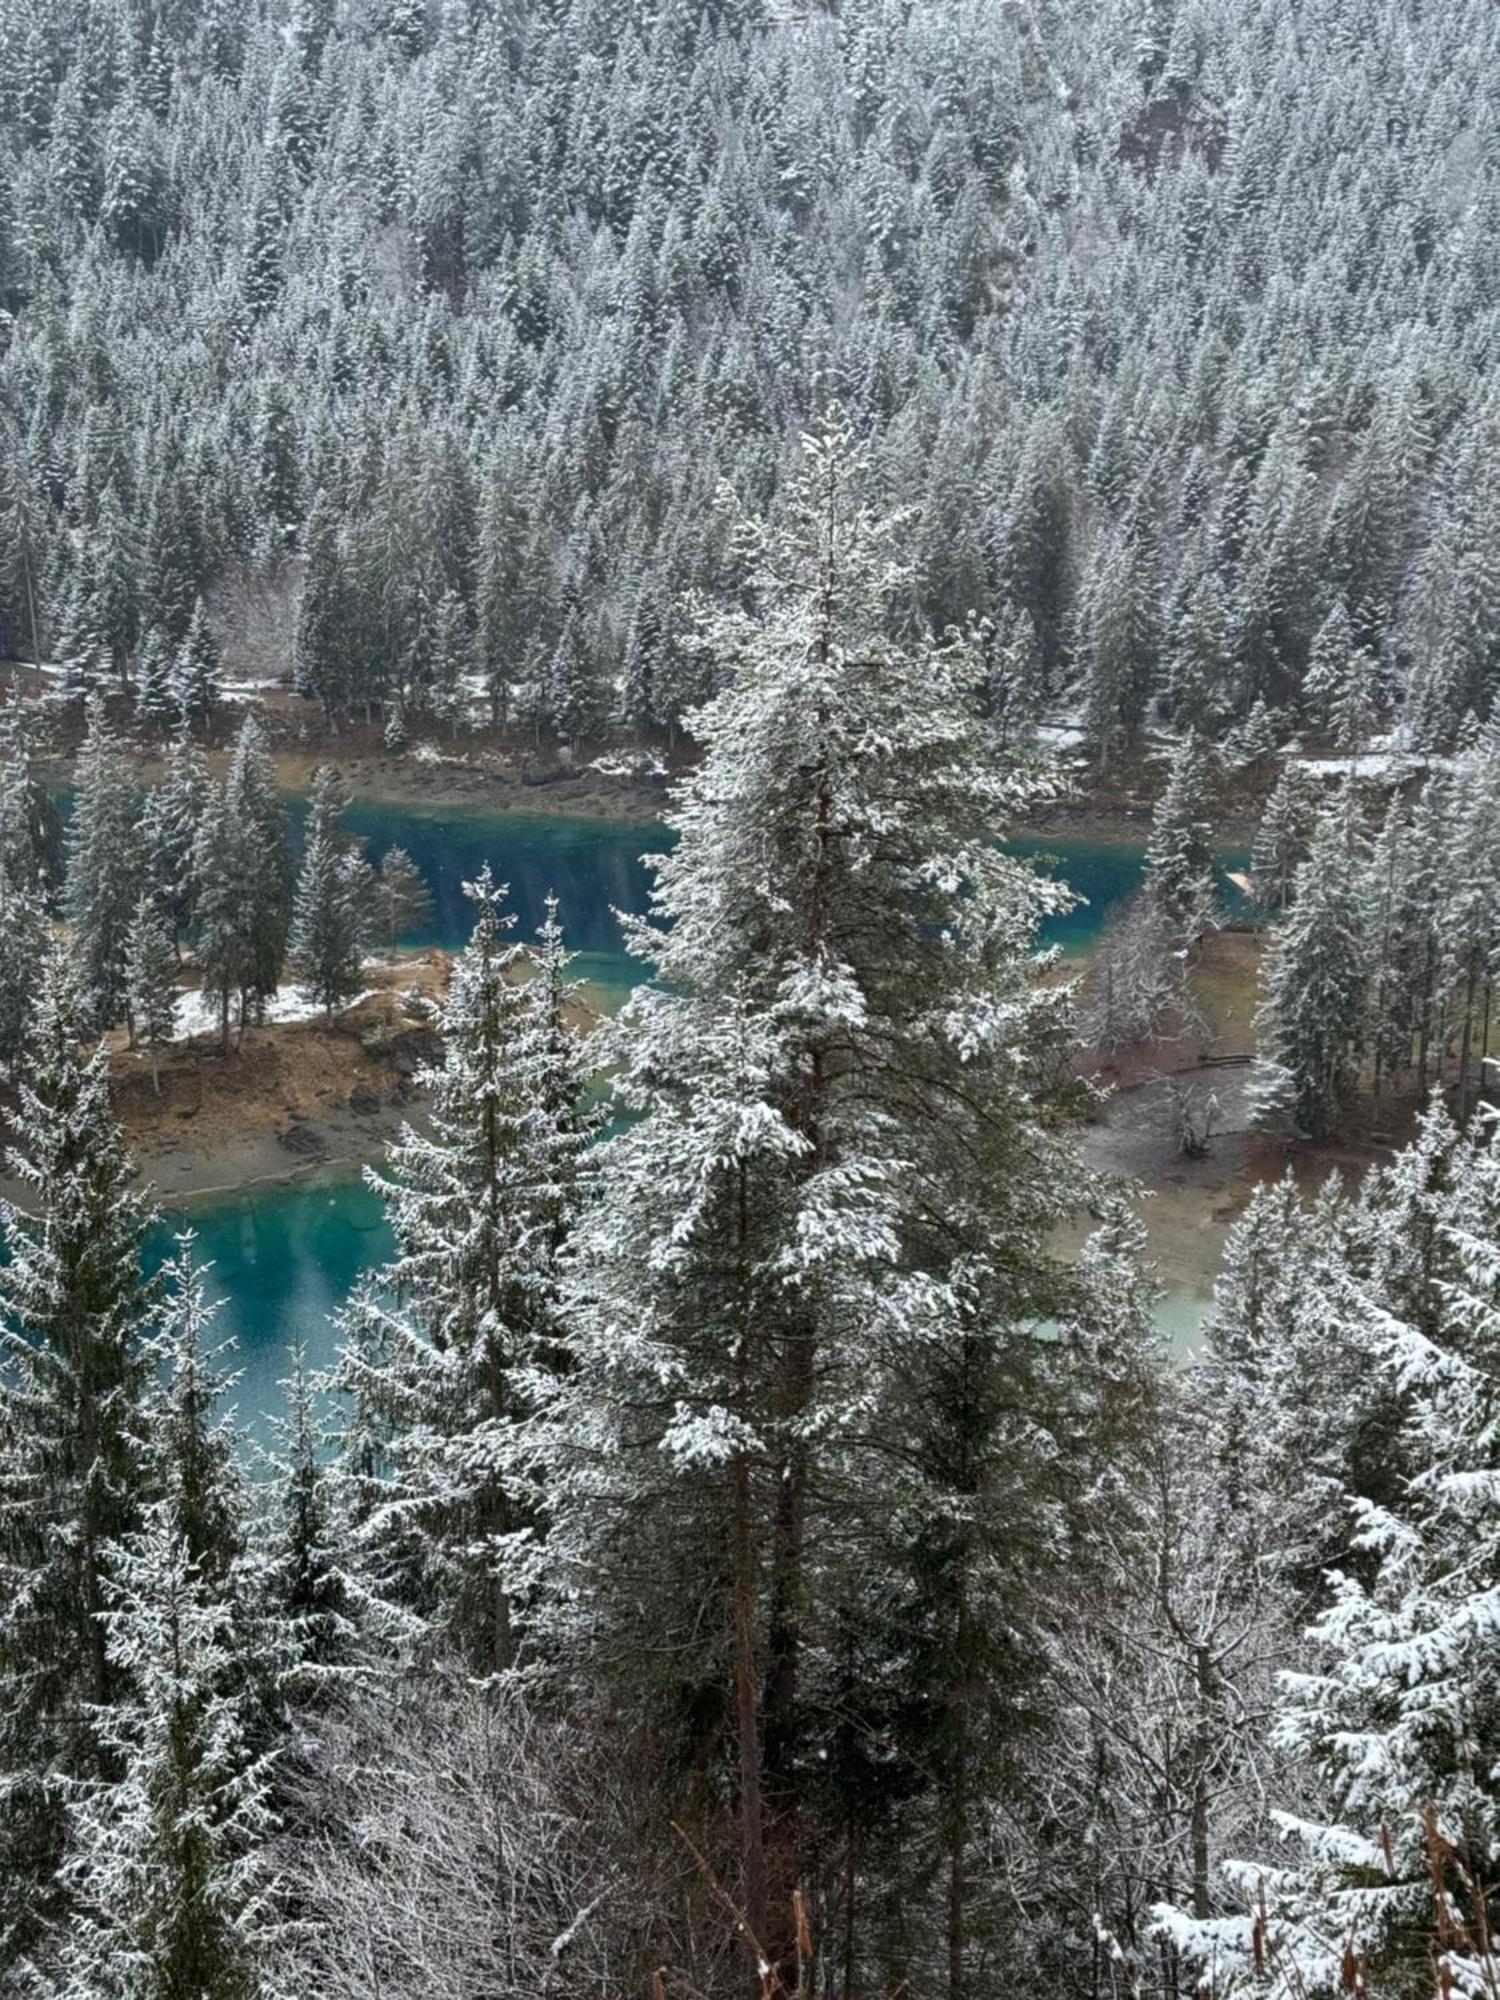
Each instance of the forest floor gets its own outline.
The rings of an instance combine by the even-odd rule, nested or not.
[[[1375,1100],[1366,1093],[1355,1105],[1345,1138],[1330,1143],[1284,1140],[1252,1129],[1248,1099],[1262,940],[1252,931],[1228,929],[1207,935],[1194,968],[1194,995],[1209,1032],[1138,1047],[1090,1071],[1108,1094],[1082,1139],[1085,1156],[1097,1170],[1134,1183],[1133,1205],[1146,1226],[1150,1258],[1164,1284],[1204,1297],[1211,1291],[1229,1229],[1257,1188],[1291,1172],[1304,1195],[1310,1195],[1334,1172],[1353,1182],[1369,1167],[1386,1160],[1414,1133],[1421,1103],[1415,1090]],[[1213,1117],[1205,1150],[1199,1157],[1186,1157],[1177,1138],[1177,1108],[1184,1093],[1193,1099],[1200,1123],[1212,1100]]]
[[[161,1062],[157,1090],[148,1057],[130,1049],[123,1029],[109,1036],[112,1090],[126,1142],[141,1175],[163,1199],[238,1189],[263,1180],[286,1178],[319,1166],[378,1162],[405,1121],[422,1126],[426,1111],[417,1072],[442,1056],[431,1004],[445,991],[453,957],[436,947],[368,960],[362,974],[366,990],[330,1024],[308,1009],[295,988],[282,988],[274,1012],[290,1015],[233,1034],[228,1055],[201,1015],[191,974],[178,1004],[194,1011],[189,1038],[173,1045]],[[585,987],[573,1025],[584,1029],[598,1018]]]
[[[113,1090],[125,1137],[144,1179],[164,1198],[238,1188],[260,1180],[286,1177],[310,1166],[377,1159],[421,1101],[413,1078],[420,1065],[439,1056],[441,1046],[426,1009],[410,996],[436,997],[444,987],[448,958],[434,949],[367,965],[365,995],[329,1025],[306,1017],[249,1027],[225,1056],[215,1034],[201,1034],[170,1049],[160,1067],[160,1092],[154,1089],[149,1059],[129,1050],[122,1030],[110,1037]]]

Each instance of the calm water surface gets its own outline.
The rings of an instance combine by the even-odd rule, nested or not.
[[[211,1266],[206,1279],[208,1293],[220,1302],[215,1333],[236,1343],[233,1364],[241,1379],[233,1397],[245,1429],[262,1443],[270,1443],[269,1419],[280,1413],[290,1345],[301,1343],[312,1368],[328,1366],[338,1343],[332,1319],[363,1271],[386,1260],[395,1249],[380,1201],[359,1176],[348,1169],[331,1169],[295,1182],[263,1184],[228,1196],[200,1197],[172,1211],[153,1234],[148,1254],[153,1267],[171,1251],[172,1231],[191,1227],[197,1260]],[[1158,1305],[1157,1320],[1173,1351],[1186,1354],[1192,1347],[1211,1301],[1200,1287],[1169,1285]]]

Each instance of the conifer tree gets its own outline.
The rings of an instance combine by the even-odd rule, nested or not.
[[[46,900],[55,891],[61,874],[63,835],[57,807],[37,768],[31,713],[19,699],[13,699],[0,716],[0,865],[16,886]]]
[[[998,1755],[1014,1719],[1009,1685],[974,1692],[972,1661],[1027,1616],[998,1550],[1045,1501],[1008,1480],[1004,1409],[1070,1404],[1065,1350],[1034,1339],[1035,1319],[1062,1312],[1069,1284],[1044,1245],[1086,1182],[1059,1131],[1068,1093],[1047,1052],[1066,1031],[1060,996],[1035,987],[1031,942],[1053,892],[994,845],[995,829],[1038,794],[1039,780],[996,764],[977,724],[983,663],[961,638],[903,646],[893,638],[908,520],[879,521],[860,497],[865,467],[839,414],[807,445],[801,482],[780,533],[737,525],[752,585],[742,606],[709,616],[701,639],[726,689],[690,721],[707,754],[674,803],[678,847],[655,865],[657,925],[635,925],[632,945],[659,970],[604,1034],[621,1104],[637,1121],[605,1146],[599,1190],[569,1253],[569,1361],[549,1408],[549,1637],[593,1696],[639,1705],[653,1686],[689,1765],[723,1741],[738,1813],[743,1904],[770,1963],[794,1980],[782,1915],[816,1817],[811,1777],[839,1714],[838,1626],[868,1614],[871,1577],[892,1575],[891,1522],[906,1539],[898,1569],[916,1591],[922,1537],[965,1522],[922,1617],[932,1637],[931,1725],[976,1758]],[[974,1802],[961,1787],[963,1757],[924,1764],[924,1882],[943,1881],[942,1960],[959,1992],[969,1969]],[[962,1438],[942,1424],[946,1381],[970,1381]],[[898,1441],[915,1409],[934,1427],[932,1449],[910,1457]],[[857,1867],[846,1917],[859,1933]]]
[[[433,715],[457,729],[466,712],[469,699],[468,681],[474,670],[474,638],[467,609],[457,591],[450,588],[441,596],[435,612],[428,703]]]
[[[195,842],[194,871],[197,887],[198,956],[204,989],[220,1006],[222,1046],[228,1052],[230,1007],[237,1000],[241,1025],[259,1016],[266,1000],[277,990],[288,938],[292,879],[284,819],[276,791],[275,774],[258,722],[249,714],[243,724],[224,786],[206,801]]]
[[[1308,840],[1316,814],[1316,800],[1310,782],[1295,759],[1285,760],[1266,804],[1252,845],[1250,873],[1254,901],[1261,910],[1284,912],[1289,905],[1297,868],[1306,857]]]
[[[345,707],[349,694],[346,658],[347,611],[334,513],[325,494],[316,494],[304,531],[304,575],[295,640],[294,667],[296,685],[302,694],[321,703],[327,715],[336,715]]]
[[[297,883],[289,941],[291,962],[307,994],[324,1009],[325,1019],[331,1026],[334,1013],[359,992],[369,901],[369,871],[338,823],[346,802],[335,773],[324,765],[314,776],[304,853]]]
[[[160,1054],[175,1039],[178,960],[176,950],[151,895],[143,895],[138,903],[127,940],[126,961],[126,1009],[133,1046],[145,1051],[151,1063],[153,1089],[160,1093]]]
[[[0,866],[0,1073],[7,1081],[17,1078],[25,1060],[29,1035],[38,1000],[39,969],[45,965],[51,943],[45,912],[36,893],[17,885],[8,871]]]
[[[1153,812],[1152,829],[1144,859],[1144,881],[1184,940],[1192,944],[1212,918],[1215,899],[1212,836],[1213,772],[1210,752],[1194,730],[1187,733],[1173,753],[1167,781]]]
[[[161,781],[148,792],[141,810],[140,831],[145,883],[177,949],[194,926],[197,885],[195,855],[199,826],[203,819],[213,785],[204,755],[183,728],[168,749],[166,768]]]
[[[1308,859],[1298,868],[1293,908],[1273,936],[1262,972],[1262,1002],[1256,1017],[1258,1044],[1252,1100],[1257,1118],[1268,1123],[1290,1116],[1299,1130],[1318,1140],[1337,1134],[1356,1085],[1367,1043],[1369,974],[1366,905],[1348,801],[1325,812],[1313,834]]]
[[[315,1407],[315,1386],[300,1345],[291,1351],[291,1374],[282,1384],[286,1411],[276,1422],[278,1446],[274,1461],[275,1500],[271,1526],[272,1540],[265,1578],[266,1605],[278,1629],[276,1663],[281,1691],[294,1702],[317,1701],[354,1665],[359,1641],[360,1594],[344,1560],[342,1530],[347,1524],[338,1517],[331,1476],[323,1460],[327,1434]]]
[[[589,1063],[581,1041],[564,1022],[567,956],[552,918],[544,932],[536,976],[526,980],[528,953],[505,939],[514,921],[487,869],[466,891],[475,907],[475,931],[457,964],[443,1010],[444,1061],[423,1077],[430,1096],[430,1137],[406,1127],[391,1153],[389,1177],[370,1176],[385,1201],[399,1256],[383,1275],[394,1309],[368,1293],[354,1303],[340,1373],[341,1388],[358,1413],[353,1435],[382,1438],[384,1460],[373,1481],[346,1445],[345,1475],[366,1482],[361,1535],[376,1581],[429,1617],[477,1672],[496,1672],[513,1665],[521,1629],[516,1600],[527,1590],[540,1509],[525,1429],[566,1338],[558,1309],[558,1256],[574,1211],[591,1122],[580,1101]]]
[[[1391,1279],[1403,1269],[1353,1251],[1323,1267],[1321,1331],[1357,1349],[1398,1416],[1390,1442],[1397,1472],[1377,1497],[1342,1470],[1322,1501],[1352,1524],[1345,1559],[1324,1578],[1308,1668],[1282,1677],[1274,1739],[1293,1770],[1316,1774],[1321,1787],[1309,1802],[1293,1799],[1277,1816],[1295,1848],[1273,1868],[1244,1855],[1225,1870],[1254,1926],[1237,1915],[1194,1925],[1171,1913],[1165,1921],[1203,1964],[1217,1961],[1215,1993],[1484,1992],[1495,1971],[1493,1853],[1500,1822],[1497,1770],[1495,1564],[1500,1547],[1500,1480],[1495,1471],[1495,1332],[1500,1305],[1500,1168],[1488,1145],[1428,1129],[1413,1150],[1426,1153],[1437,1136],[1447,1156],[1440,1178],[1424,1176],[1433,1282],[1416,1298]],[[1367,1223],[1399,1251],[1407,1227],[1384,1186],[1361,1203]],[[1324,1402],[1348,1436],[1350,1411]]]
[[[139,1530],[116,1545],[106,1618],[108,1660],[128,1691],[101,1720],[112,1773],[84,1789],[73,1811],[72,1846],[63,1876],[76,1905],[66,1935],[55,1993],[115,2000],[170,1994],[223,1996],[224,2000],[268,2000],[273,1989],[266,1969],[280,1935],[268,1849],[276,1825],[269,1805],[270,1761],[253,1746],[229,1606],[190,1549],[168,1500],[150,1507]]]
[[[248,1509],[234,1423],[224,1404],[234,1379],[222,1364],[229,1343],[212,1343],[216,1307],[208,1301],[191,1231],[177,1237],[175,1253],[162,1268],[154,1316],[153,1351],[159,1377],[150,1402],[153,1495],[166,1507],[166,1521],[204,1585],[239,1612],[247,1587],[244,1576]]]
[[[136,795],[132,777],[100,702],[90,707],[87,735],[77,763],[74,810],[67,829],[64,913],[72,931],[79,992],[92,1022],[108,1028],[121,1018],[125,1006],[127,938],[140,889],[140,858]]]
[[[403,848],[396,846],[385,851],[376,873],[372,896],[380,931],[391,949],[395,949],[400,935],[404,932],[421,929],[430,919],[433,905],[431,892],[420,869]]]
[[[6,1366],[0,1377],[0,1581],[6,1604],[0,1639],[0,1961],[12,1969],[54,1908],[69,1786],[107,1773],[112,1753],[100,1730],[122,1690],[120,1666],[106,1646],[104,1624],[114,1546],[138,1525],[148,1477],[144,1409],[150,1368],[141,1322],[149,1300],[139,1271],[145,1219],[110,1104],[107,1061],[101,1050],[86,1060],[78,1051],[80,1025],[64,969],[49,968],[26,1066],[9,1172],[23,1185],[27,1206],[0,1209],[0,1310],[4,1313]]]
[[[173,657],[168,641],[159,627],[153,627],[146,635],[141,646],[136,669],[135,709],[139,717],[150,727],[165,730],[172,726],[180,719],[182,712]]]
[[[229,814],[223,786],[211,785],[200,812],[194,839],[192,866],[194,883],[195,953],[204,997],[219,1010],[220,1053],[229,1055],[231,1010],[240,993],[247,962],[244,935],[245,906],[242,899],[243,851],[238,831]]]
[[[200,596],[195,602],[191,617],[171,668],[171,687],[178,713],[190,724],[205,724],[212,715],[220,698],[220,657],[218,645],[206,615],[203,601]]]

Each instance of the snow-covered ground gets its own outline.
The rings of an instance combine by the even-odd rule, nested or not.
[[[219,1007],[207,1003],[200,990],[180,994],[176,1003],[176,1027],[179,1038],[186,1039],[219,1032]],[[324,1009],[296,984],[281,986],[266,1005],[265,1019],[268,1023],[281,1024],[321,1018]],[[370,997],[373,989],[362,993],[348,1003],[352,1009]]]

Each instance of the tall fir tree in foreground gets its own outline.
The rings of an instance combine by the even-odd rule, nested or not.
[[[691,722],[705,752],[669,815],[679,844],[655,865],[655,921],[632,926],[631,947],[658,972],[602,1034],[620,1105],[635,1121],[604,1148],[599,1189],[568,1252],[569,1361],[549,1404],[548,1641],[582,1698],[668,1752],[679,1784],[707,1769],[735,1800],[739,1894],[759,1951],[790,1986],[797,1946],[789,1897],[799,1884],[855,1944],[844,1977],[880,1988],[906,1976],[962,1996],[972,1975],[982,1803],[969,1780],[1000,1765],[1039,1681],[1041,1649],[1027,1646],[1028,1577],[1064,1560],[1061,1520],[1098,1433],[1078,1402],[1090,1334],[1060,1341],[1039,1331],[1046,1318],[1091,1325],[1095,1287],[1050,1257],[1049,1236],[1089,1189],[1067,1140],[1067,995],[1037,981],[1036,925],[1062,895],[996,847],[995,832],[1049,790],[1044,777],[995,757],[982,725],[983,661],[965,640],[899,642],[909,598],[900,552],[911,524],[870,510],[861,455],[839,413],[806,446],[796,498],[777,534],[741,520],[744,607],[704,614],[698,644],[726,686]],[[882,1841],[903,1847],[904,1932],[875,1940],[873,1871]],[[921,1712],[903,1711],[894,1690],[917,1642],[924,1662]],[[837,1880],[817,1873],[841,1847],[851,1858]]]
[[[136,1529],[148,1480],[145,1413],[150,1364],[141,1329],[147,1301],[140,1265],[145,1218],[111,1106],[106,1057],[79,1053],[80,1024],[65,971],[49,967],[20,1097],[9,1170],[24,1188],[25,1205],[0,1209],[0,1310],[4,1316],[5,1369],[0,1375],[0,1585],[6,1608],[0,1627],[0,1964],[10,1967],[57,1905],[66,1802],[73,1784],[109,1774],[113,1751],[100,1734],[104,1714],[121,1693],[121,1667],[107,1647],[104,1618],[118,1540]]]
[[[76,765],[74,806],[67,833],[64,914],[72,930],[80,996],[92,1020],[103,1029],[112,1026],[125,1014],[127,938],[140,889],[140,860],[135,783],[120,746],[109,727],[102,701],[90,704],[87,734]]]
[[[565,1016],[571,997],[554,906],[536,955],[507,939],[514,921],[487,869],[466,891],[475,910],[474,932],[456,966],[442,1013],[444,1060],[423,1076],[430,1096],[429,1131],[405,1129],[391,1152],[388,1175],[370,1176],[383,1199],[399,1252],[378,1293],[366,1292],[351,1307],[340,1385],[359,1413],[356,1436],[379,1435],[384,1450],[373,1480],[354,1450],[346,1454],[344,1475],[360,1487],[363,1544],[374,1582],[415,1608],[476,1672],[499,1672],[516,1659],[520,1624],[516,1600],[528,1593],[541,1512],[527,1425],[566,1348],[558,1304],[558,1255],[579,1200],[584,1155],[593,1123],[582,1102],[591,1060]]]

